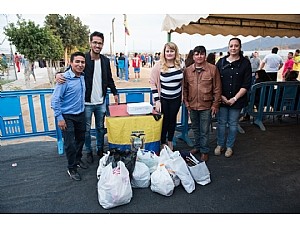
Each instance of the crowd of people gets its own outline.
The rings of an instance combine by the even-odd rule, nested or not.
[[[154,110],[163,115],[160,146],[168,145],[169,149],[174,150],[173,140],[177,122],[177,115],[183,103],[188,111],[194,136],[194,148],[189,151],[193,154],[199,153],[201,161],[208,161],[210,152],[209,139],[209,130],[212,117],[217,119],[217,143],[213,154],[217,156],[223,154],[228,158],[232,156],[238,130],[238,125],[242,110],[246,107],[248,100],[247,94],[254,83],[259,82],[258,75],[264,75],[276,82],[279,68],[283,67],[284,80],[292,77],[295,81],[299,73],[299,49],[295,53],[295,57],[290,52],[286,62],[277,54],[278,48],[274,47],[271,54],[265,56],[261,61],[258,56],[258,52],[254,52],[250,58],[243,55],[241,39],[234,37],[229,40],[228,51],[224,57],[221,51],[217,57],[215,53],[207,53],[206,48],[200,45],[191,50],[185,60],[181,58],[178,46],[173,42],[166,42],[161,53],[157,53],[153,58],[154,64],[148,65],[151,69],[149,82],[152,90]],[[95,116],[96,136],[96,153],[100,159],[104,152],[104,136],[105,132],[104,121],[106,114],[105,98],[107,94],[107,89],[110,88],[114,96],[115,104],[119,104],[118,93],[113,77],[109,58],[100,53],[104,44],[104,35],[96,31],[90,35],[90,50],[86,53],[76,52],[71,55],[70,66],[65,73],[57,73],[56,78],[57,83],[52,97],[51,104],[64,138],[64,147],[68,161],[67,172],[72,179],[78,181],[82,179],[76,168],[89,168],[82,159],[84,145],[86,149],[86,161],[90,164],[94,162],[94,151],[91,144],[91,130],[92,116]],[[147,67],[150,55],[146,56],[135,53],[130,62],[123,53],[116,54],[114,61],[117,77],[121,80],[126,80],[125,65],[133,67],[135,81],[140,80],[141,67]]]

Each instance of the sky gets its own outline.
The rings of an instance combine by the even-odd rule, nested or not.
[[[164,44],[167,42],[167,31],[161,31],[162,24],[166,14],[127,14],[127,22],[130,35],[125,37],[124,18],[124,14],[72,14],[76,17],[79,17],[83,24],[89,26],[90,32],[99,31],[103,33],[105,39],[102,53],[110,53],[110,51],[120,52],[124,52],[127,50],[130,52],[146,52],[150,53],[161,52]],[[208,35],[203,36],[198,34],[192,35],[172,33],[171,40],[177,44],[181,53],[187,53],[196,46],[202,44],[208,49],[206,50],[226,47],[231,36],[224,37],[220,35],[216,36]],[[44,21],[46,14],[21,14],[22,18],[27,21],[30,20],[42,26],[44,25]],[[17,18],[16,14],[7,14],[7,20],[12,23],[17,23]],[[1,15],[0,23],[2,28],[6,25],[6,16]],[[2,47],[9,51],[9,43],[6,39],[2,46]],[[246,42],[255,38],[250,36],[248,37],[241,37],[243,42]],[[1,41],[5,38],[4,34],[1,34],[0,39]],[[114,35],[114,43],[113,40],[113,33]],[[111,21],[115,18],[114,22]]]
[[[188,1],[182,2],[176,5],[174,1],[160,1],[130,1],[119,3],[115,0],[115,5],[107,3],[102,8],[102,1],[89,1],[85,6],[82,2],[79,4],[68,4],[73,1],[65,1],[56,6],[48,5],[42,9],[28,8],[28,5],[34,4],[32,0],[25,1],[13,1],[6,11],[6,14],[0,14],[0,45],[4,38],[4,42],[0,47],[0,49],[4,49],[9,51],[9,44],[3,33],[3,28],[6,24],[6,15],[9,22],[15,23],[17,19],[16,13],[21,14],[24,19],[28,21],[29,19],[42,26],[46,15],[52,13],[57,13],[62,15],[69,13],[80,18],[83,24],[88,26],[91,32],[96,31],[104,32],[105,40],[102,53],[119,52],[146,52],[153,53],[162,51],[163,46],[167,41],[167,32],[161,30],[163,21],[167,13],[171,14],[176,13],[190,14],[199,13],[229,13],[259,13],[266,12],[272,13],[279,12],[284,13],[280,7],[268,6],[268,12],[261,1],[254,0],[248,1],[231,0],[227,5],[219,4],[225,1],[214,0],[214,5],[204,5],[198,1]],[[197,45],[204,45],[208,50],[226,47],[231,36],[227,36],[217,35],[218,36],[196,34],[192,35],[172,33],[171,40],[178,45],[180,53],[186,54]],[[128,26],[130,35],[125,38],[124,25],[124,13],[126,13]],[[243,43],[258,38],[250,36],[245,37],[239,36]],[[241,2],[243,2],[244,7],[241,7]],[[20,9],[16,9],[16,4]],[[112,38],[114,33],[114,43]],[[111,22],[115,18],[114,23]],[[115,25],[113,30],[112,25]]]

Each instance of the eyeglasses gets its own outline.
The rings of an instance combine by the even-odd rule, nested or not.
[[[104,43],[100,42],[93,41],[92,44],[96,46],[98,45],[102,45]]]

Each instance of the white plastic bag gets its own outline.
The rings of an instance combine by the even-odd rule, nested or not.
[[[173,153],[173,151],[166,145],[161,149],[160,154],[158,160],[159,160],[159,164],[164,164],[168,159],[169,161],[170,157]]]
[[[170,159],[169,158],[166,162],[165,160],[165,166],[171,177],[174,183],[175,187],[179,186],[181,182],[180,178],[176,175],[175,170],[173,170],[172,165],[172,163],[170,166],[170,163],[174,162]]]
[[[142,149],[138,149],[137,154],[137,161],[141,162],[148,166],[149,168],[150,174],[154,172],[156,169],[158,165],[158,156],[153,152]]]
[[[136,161],[134,170],[132,175],[131,184],[133,188],[146,188],[150,186],[150,177],[151,179],[150,172],[148,166],[141,162],[137,161]]]
[[[186,163],[179,153],[179,151],[174,151],[172,155],[170,156],[171,160],[170,164],[169,162],[170,167],[174,170],[176,175],[180,178],[181,182],[181,183],[186,191],[189,193],[193,192],[195,189],[195,182],[188,168]]]
[[[157,168],[151,175],[151,183],[150,187],[153,192],[156,192],[162,195],[167,196],[171,196],[173,193],[175,185],[174,185],[173,181],[168,172],[165,166],[165,165],[162,164],[157,167]]]
[[[123,162],[119,161],[116,168],[112,168],[112,163],[108,164],[107,166],[103,168],[100,178],[98,182],[98,200],[101,206],[105,209],[113,208],[114,207],[129,203],[132,197],[132,189],[129,177],[129,173]]]
[[[99,160],[99,164],[97,170],[97,179],[99,180],[103,169],[106,165],[108,157],[109,157],[110,152],[108,151],[109,152],[105,153],[103,157]]]
[[[165,145],[160,152],[159,160],[159,164],[165,164],[166,168],[168,171],[174,183],[175,187],[179,186],[181,181],[180,180],[180,179],[176,174],[174,169],[173,169],[171,157],[173,153],[173,151],[166,145]]]
[[[201,162],[195,158],[192,154],[189,154],[190,158],[193,160],[196,165],[192,166],[188,166],[188,168],[193,178],[196,182],[197,184],[204,185],[208,184],[211,182],[209,169],[208,168],[205,162],[206,161]]]

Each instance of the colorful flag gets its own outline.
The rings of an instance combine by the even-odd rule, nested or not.
[[[130,35],[127,22],[127,16],[128,15],[124,14],[124,24],[125,30],[125,34],[129,36]]]

